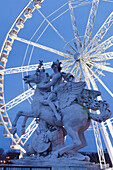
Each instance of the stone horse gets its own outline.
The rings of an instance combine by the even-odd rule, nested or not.
[[[108,105],[101,101],[99,106],[99,102],[94,100],[96,97],[100,95],[100,92],[98,91],[84,89],[85,85],[85,82],[77,82],[79,83],[71,82],[66,82],[61,84],[56,91],[57,93],[57,99],[59,102],[60,113],[58,114],[61,114],[61,120],[57,120],[52,109],[48,105],[43,103],[42,101],[46,99],[51,92],[50,88],[46,89],[44,89],[38,88],[43,84],[47,84],[50,80],[49,74],[42,70],[36,74],[25,76],[24,80],[28,84],[32,82],[36,84],[36,88],[33,96],[33,100],[31,106],[31,111],[19,111],[16,116],[16,117],[13,122],[13,127],[12,129],[16,127],[17,122],[20,116],[24,116],[27,121],[27,117],[37,118],[44,121],[48,124],[54,126],[60,127],[64,127],[67,133],[71,138],[73,143],[69,145],[59,149],[60,150],[55,151],[54,155],[58,156],[63,154],[71,150],[77,151],[82,148],[88,145],[84,135],[84,131],[88,129],[89,125],[90,125],[91,119],[95,120],[99,122],[104,121],[110,117],[111,113],[109,109],[108,110]],[[94,110],[100,110],[100,114],[99,115],[91,113],[90,113],[89,109],[93,109],[94,107]],[[90,104],[88,106],[88,100],[90,100]],[[102,106],[103,104],[103,107],[99,107]]]

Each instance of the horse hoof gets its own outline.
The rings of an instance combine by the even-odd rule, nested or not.
[[[17,128],[12,128],[10,131],[10,133],[14,135],[17,131]]]
[[[89,162],[90,161],[90,157],[89,156],[85,156],[85,159],[84,160]]]

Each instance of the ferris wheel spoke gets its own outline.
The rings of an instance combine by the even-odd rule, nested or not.
[[[80,66],[78,62],[76,64],[76,70],[74,69],[73,73],[75,77],[76,77],[80,69]]]
[[[99,2],[99,0],[93,0],[92,5],[89,16],[86,28],[84,37],[83,42],[83,47],[85,48],[86,47],[85,51],[89,50],[88,49],[88,46],[90,42],[92,31],[94,23],[95,17],[96,15]]]
[[[71,3],[73,4],[73,8],[86,5],[87,4],[92,3],[92,0],[84,0],[86,1],[82,0],[77,0],[79,1],[72,1]]]
[[[66,73],[69,73],[71,69],[71,67],[63,67],[62,70],[63,71]]]
[[[21,94],[7,103],[3,106],[1,107],[2,110],[2,107],[5,107],[7,112],[9,110],[11,109],[20,103],[24,101],[30,97],[34,94],[34,90],[30,88],[30,89]],[[36,88],[36,86],[33,86],[33,88]]]
[[[102,40],[104,36],[107,32],[112,24],[113,24],[113,12],[112,12],[101,27],[94,37],[91,41],[90,45],[89,45],[91,49],[97,46],[101,40]]]
[[[74,70],[77,68],[78,64],[77,65],[76,61],[73,67],[70,72],[72,74],[74,74]]]
[[[52,20],[51,19],[51,24],[53,22],[63,15],[68,11],[68,9],[66,10],[60,14]],[[37,42],[47,29],[50,24],[48,23],[47,25],[38,38],[36,42]],[[60,9],[66,5],[68,3],[66,3],[54,12],[45,18],[48,18],[58,11]],[[44,19],[41,25],[44,23],[45,19]],[[41,27],[41,26],[40,25],[40,27]],[[38,28],[38,30],[39,30],[39,29]],[[36,30],[36,32],[37,32],[37,31]]]
[[[11,68],[0,71],[1,74],[12,74],[24,72],[31,71],[33,71],[37,69],[39,64],[33,64],[35,65],[31,65],[18,67]],[[51,68],[51,66],[52,62],[50,62],[42,64],[44,65],[44,69],[45,68],[48,69],[46,68]]]
[[[80,68],[77,76],[76,75],[75,82],[77,82],[81,81],[82,77],[82,73]]]
[[[65,53],[52,48],[39,44],[31,41],[27,40],[24,39],[19,37],[15,37],[15,39],[21,42],[31,45],[35,47],[37,47],[50,52],[54,53],[67,58],[72,59],[74,58],[72,56]]]
[[[65,6],[66,6],[68,2],[67,2],[61,6],[49,15],[45,18],[48,18],[57,12]]]
[[[64,38],[58,31],[47,18],[42,14],[40,10],[37,11],[41,14],[41,15],[47,22],[53,29],[60,37],[71,49],[74,53],[75,51],[75,50]]]
[[[87,85],[88,88],[91,89],[90,82],[90,78],[91,76],[87,68],[87,66],[83,61],[82,64],[83,72],[85,80],[85,81]]]
[[[99,63],[93,63],[93,66],[99,69],[109,72],[113,73],[113,68],[111,67],[109,67]]]
[[[88,77],[89,77],[91,83],[94,90],[98,90],[98,88],[95,81],[93,77],[90,73],[90,70],[88,66],[86,65]]]
[[[66,62],[62,63],[63,68],[64,67],[67,67],[68,65],[68,67],[74,64],[75,61],[70,61],[72,62],[68,62],[64,63]]]
[[[40,29],[44,23],[45,22],[45,18],[40,25],[36,30],[30,39],[31,41],[33,38]]]
[[[104,53],[94,56],[96,55],[90,55],[91,60],[94,61],[102,61],[109,60],[113,59],[113,52],[106,52],[108,53]],[[94,57],[96,58],[93,58]]]
[[[80,49],[81,51],[82,49],[82,47],[81,40],[80,40],[78,31],[75,18],[73,9],[71,0],[68,0],[69,9],[70,13],[71,20],[73,29],[75,40],[77,44]]]
[[[103,52],[109,48],[113,45],[113,36],[112,36],[100,44],[89,51],[86,55],[88,55],[92,53],[93,51],[94,53],[95,54],[99,54]]]
[[[100,75],[105,76],[105,73],[104,75],[101,69],[101,71],[97,69],[96,72]]]
[[[38,68],[39,64],[35,64],[33,65],[23,66],[19,67],[15,67],[7,69],[0,71],[1,74],[10,74],[21,73],[30,71],[34,71]],[[43,63],[44,68],[46,69],[51,68],[52,62],[46,62],[48,63]],[[63,67],[65,63],[68,62],[69,64],[70,60],[60,60],[61,64],[62,62]]]
[[[98,90],[98,88],[95,81],[93,77],[90,73],[87,67],[87,71],[89,78],[89,79],[92,85],[95,90]]]
[[[82,71],[80,69],[80,72],[78,76],[78,81],[81,81],[82,77]]]
[[[113,124],[112,126],[113,121],[112,123],[111,120],[113,118],[106,120],[106,122],[109,128],[112,138],[113,138]]]
[[[89,68],[90,71],[93,75],[100,83],[111,96],[113,97],[113,94],[109,89],[104,83],[93,70]]]
[[[47,25],[41,33],[36,41],[37,43],[39,40],[42,36],[49,26],[49,24],[47,24]],[[68,11],[70,9],[68,9],[66,10],[52,20],[51,23],[60,17]],[[32,39],[38,31],[45,21],[45,18],[43,21],[33,35],[30,39],[31,41]],[[67,3],[66,3],[63,5],[51,14],[48,16],[46,17],[48,18],[58,11],[59,10],[64,7]],[[26,53],[29,47],[29,44],[26,50]],[[32,52],[33,52],[34,48],[34,45],[32,48]],[[32,53],[31,54],[30,56],[32,56]],[[73,55],[72,53],[71,55]],[[25,56],[26,56],[26,55],[25,54]],[[30,63],[30,60],[29,61]]]
[[[30,39],[30,42],[39,30],[46,20],[44,19],[33,35]],[[64,4],[59,8],[49,15],[46,17],[48,18],[57,12],[61,9],[66,5],[68,4],[66,3]],[[48,23],[47,25],[43,31],[41,33],[36,41],[37,43],[39,40],[47,29],[49,25]],[[59,18],[61,16],[69,10],[65,10],[64,12],[59,15],[50,22],[52,22]],[[25,56],[26,58],[26,54],[28,50],[29,46],[29,43],[26,50]],[[34,50],[34,46],[33,45],[32,52]],[[31,55],[32,55],[32,54],[31,53]]]
[[[113,4],[113,0],[102,0],[108,2],[112,2]]]

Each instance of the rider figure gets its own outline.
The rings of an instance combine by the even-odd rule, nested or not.
[[[51,92],[48,97],[46,101],[45,100],[40,102],[43,104],[47,103],[53,111],[57,119],[57,120],[61,120],[61,115],[56,111],[60,108],[58,108],[59,107],[58,102],[56,103],[56,100],[57,98],[55,90],[57,89],[59,85],[63,83],[63,77],[64,79],[64,80],[69,81],[70,81],[71,78],[73,80],[74,77],[72,75],[61,72],[61,61],[60,63],[58,59],[55,63],[54,61],[51,67],[52,68],[54,72],[50,77],[52,80],[48,83],[45,85],[37,86],[42,89],[46,89],[50,87],[51,87]],[[55,105],[57,106],[57,108],[56,109]],[[55,101],[55,104],[53,102]]]

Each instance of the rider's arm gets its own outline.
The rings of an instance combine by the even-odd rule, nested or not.
[[[74,76],[72,74],[68,73],[62,72],[62,76],[64,79],[65,80],[68,82],[68,81],[72,81],[70,82],[74,81]]]
[[[59,74],[57,74],[53,76],[52,81],[51,81],[48,83],[44,85],[38,85],[37,84],[38,88],[42,89],[46,89],[52,86],[54,86],[60,77],[62,75]]]

